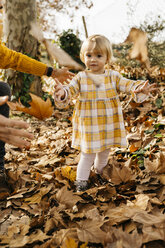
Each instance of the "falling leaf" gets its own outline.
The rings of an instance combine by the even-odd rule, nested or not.
[[[147,34],[141,30],[133,27],[130,31],[128,36],[125,41],[126,42],[131,43],[132,41],[133,45],[132,48],[129,54],[130,59],[136,59],[140,61],[140,62],[144,64],[148,71],[149,69],[150,71],[150,64],[148,56],[147,43]]]
[[[52,114],[54,109],[49,98],[45,101],[39,97],[31,93],[30,94],[32,101],[28,103],[32,106],[29,108],[24,107],[22,104],[21,104],[17,102],[15,103],[7,102],[9,106],[12,110],[16,110],[24,112],[33,116],[41,120],[43,120],[50,117]]]
[[[48,53],[53,60],[55,59],[59,64],[59,65],[67,67],[71,69],[82,70],[84,69],[83,66],[78,63],[72,59],[70,55],[68,54],[62,49],[55,44],[53,44],[47,39],[45,39],[40,28],[37,23],[32,23],[31,26],[31,31],[30,31],[33,36],[39,41],[43,42],[48,52]]]

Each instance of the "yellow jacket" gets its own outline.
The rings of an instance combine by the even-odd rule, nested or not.
[[[39,76],[45,75],[43,74],[45,73],[47,66],[45,64],[20,53],[10,49],[5,46],[0,42],[0,68],[2,69],[6,69],[10,68],[21,72],[32,74]]]

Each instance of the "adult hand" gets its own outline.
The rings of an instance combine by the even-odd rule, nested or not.
[[[62,83],[65,81],[66,82],[68,80],[72,79],[75,75],[75,74],[69,71],[68,70],[67,68],[64,68],[60,69],[53,69],[53,71],[51,75],[52,78],[57,79]]]
[[[1,115],[0,116],[0,140],[1,140],[12,145],[22,148],[26,147],[26,148],[30,147],[30,142],[26,140],[25,139],[25,138],[29,139],[33,139],[33,135],[31,134],[27,131],[25,131],[29,126],[26,122],[20,121],[15,120],[7,118]],[[0,105],[4,104],[7,101],[8,97],[0,97]]]

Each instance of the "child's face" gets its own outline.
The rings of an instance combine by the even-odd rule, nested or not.
[[[92,42],[88,42],[86,46],[86,48],[84,54],[84,62],[87,68],[93,73],[99,74],[104,73],[104,67],[107,61],[107,57],[106,54],[100,51],[97,51],[95,48],[95,44]]]

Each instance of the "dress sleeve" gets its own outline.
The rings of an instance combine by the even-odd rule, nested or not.
[[[79,95],[80,91],[80,74],[78,73],[71,81],[68,86],[63,86],[63,88],[65,92],[65,98],[62,100],[58,100],[54,94],[54,101],[56,106],[61,109],[64,108],[66,108],[69,104],[72,98],[76,98]]]
[[[145,94],[141,93],[136,93],[134,92],[137,88],[142,86],[145,82],[146,81],[140,80],[136,80],[138,81],[127,79],[120,74],[121,73],[116,72],[112,77],[112,81],[115,82],[116,89],[121,92],[130,93],[135,101],[139,103],[140,103],[148,99],[149,96]]]

